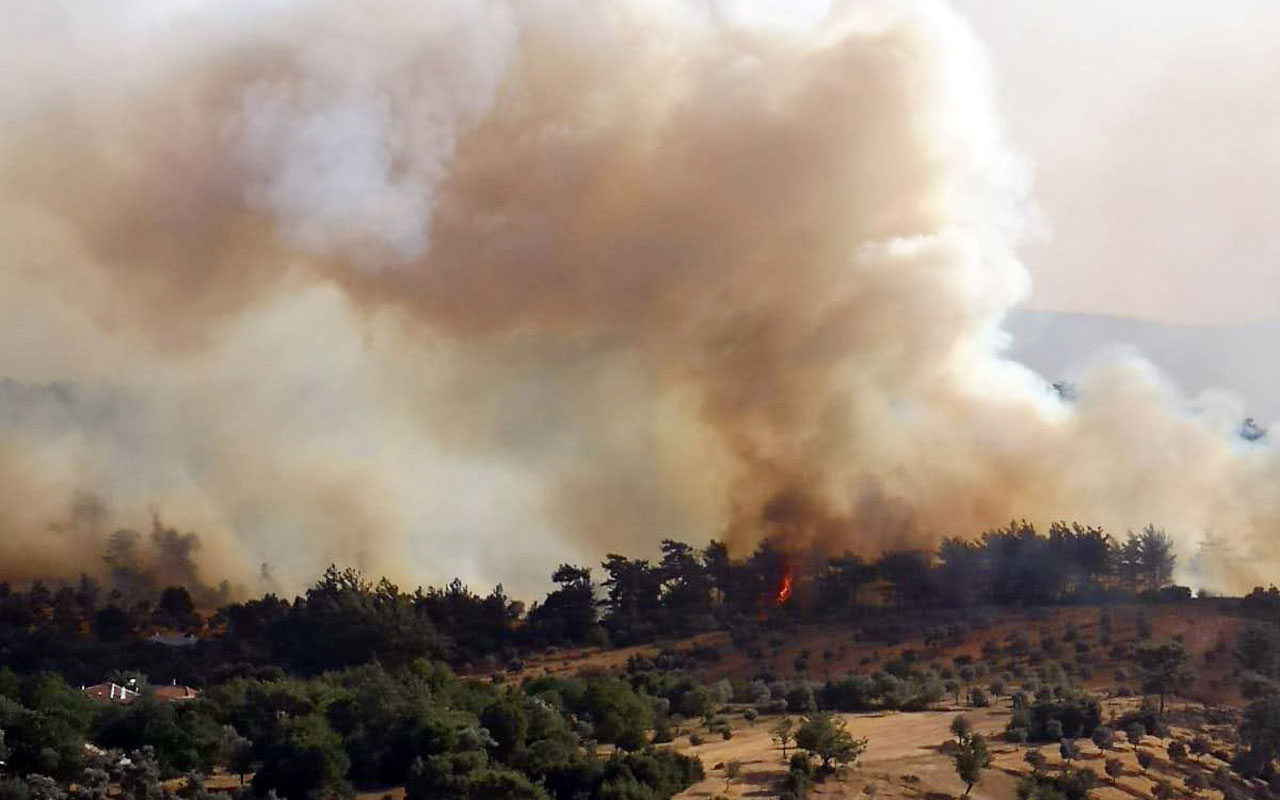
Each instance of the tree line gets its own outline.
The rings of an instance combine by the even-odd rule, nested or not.
[[[628,644],[769,620],[796,622],[855,618],[885,608],[917,611],[978,606],[1021,606],[1170,596],[1175,557],[1170,537],[1152,527],[1119,541],[1097,528],[1058,523],[1043,533],[1019,521],[971,540],[948,538],[934,551],[894,551],[869,559],[851,553],[797,552],[768,539],[742,558],[733,557],[724,543],[712,540],[704,549],[670,539],[662,542],[657,560],[610,554],[601,564],[599,581],[591,567],[563,564],[552,574],[553,590],[530,606],[508,596],[501,585],[482,595],[456,580],[445,586],[404,591],[388,580],[368,581],[356,570],[331,567],[302,595],[290,600],[271,594],[243,602],[225,602],[213,613],[196,610],[209,595],[180,586],[159,587],[135,581],[106,591],[90,577],[56,587],[38,581],[23,590],[0,583],[0,651],[19,670],[54,669],[74,680],[95,683],[106,669],[141,668],[153,675],[182,680],[210,680],[269,663],[306,675],[348,667],[371,656],[393,667],[422,658],[442,660],[469,671],[489,672],[517,661],[521,654],[554,646]],[[181,657],[142,645],[144,633],[159,629],[198,633],[200,645]],[[121,570],[129,539],[114,544],[112,563]],[[781,605],[776,595],[783,576],[791,576],[791,597]],[[167,541],[188,541],[160,530]]]

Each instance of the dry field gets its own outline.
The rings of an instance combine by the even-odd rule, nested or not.
[[[956,713],[967,713],[977,731],[987,737],[994,761],[969,795],[976,800],[1011,800],[1018,780],[1032,771],[1023,756],[1029,749],[1039,749],[1047,757],[1046,773],[1051,774],[1065,768],[1056,745],[1013,745],[999,739],[1010,714],[1007,708],[970,709],[956,708],[914,713],[842,714],[852,735],[869,739],[868,747],[856,766],[846,768],[815,786],[812,797],[893,800],[900,798],[935,800],[960,797],[965,788],[956,775],[948,744],[953,739],[948,729]],[[776,798],[776,790],[787,769],[780,750],[767,731],[775,719],[763,717],[751,725],[736,720],[731,741],[708,734],[704,745],[690,746],[687,735],[673,744],[682,752],[699,755],[707,769],[707,778],[676,797],[681,798]],[[1183,779],[1194,770],[1209,774],[1224,763],[1209,755],[1173,763],[1165,750],[1169,740],[1146,736],[1140,747],[1151,752],[1157,760],[1145,775],[1138,764],[1134,748],[1119,736],[1118,743],[1104,753],[1089,740],[1077,740],[1082,755],[1072,766],[1093,771],[1098,779],[1092,796],[1098,800],[1151,800],[1153,787],[1160,778],[1171,782],[1179,798],[1192,798]],[[1113,785],[1104,772],[1105,758],[1118,757],[1126,770]],[[723,766],[733,760],[741,761],[741,778],[729,785]],[[1131,701],[1109,701],[1104,704],[1104,718],[1131,708]],[[1223,793],[1211,789],[1200,792],[1197,800],[1221,800]],[[1193,732],[1173,726],[1170,737],[1190,741]]]

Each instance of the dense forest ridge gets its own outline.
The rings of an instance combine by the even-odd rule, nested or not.
[[[845,618],[859,609],[889,608],[912,610],[1111,601],[1189,592],[1171,585],[1176,560],[1171,539],[1153,526],[1120,542],[1098,528],[1058,523],[1041,535],[1028,523],[1016,522],[972,540],[946,538],[935,553],[897,550],[869,561],[852,554],[832,555],[816,550],[798,552],[766,539],[746,558],[732,559],[723,543],[712,541],[704,550],[666,539],[657,562],[611,554],[602,562],[603,580],[597,582],[590,567],[562,564],[551,576],[556,588],[530,606],[508,597],[501,585],[481,596],[459,582],[405,593],[385,578],[373,584],[354,570],[331,566],[312,588],[291,602],[271,594],[244,602],[230,602],[226,585],[214,590],[199,583],[192,555],[199,542],[157,523],[151,539],[163,557],[157,570],[137,567],[137,535],[125,532],[113,535],[106,559],[109,569],[105,587],[89,575],[57,588],[37,580],[23,592],[0,583],[0,622],[16,629],[40,626],[110,644],[164,631],[204,636],[230,634],[253,642],[252,651],[309,672],[344,666],[370,652],[389,664],[430,656],[464,666],[483,659],[509,660],[517,651],[567,645],[626,645],[731,626],[735,620],[779,616],[795,621]],[[342,620],[317,629],[313,618]],[[171,576],[186,578],[176,585],[161,585]],[[785,580],[785,603],[777,596]]]

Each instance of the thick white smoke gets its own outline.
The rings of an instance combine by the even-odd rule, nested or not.
[[[777,26],[702,3],[396,0],[202,4],[161,15],[139,2],[85,15],[74,6],[7,0],[0,139],[0,480],[0,561],[13,577],[92,568],[104,530],[141,521],[152,510],[204,537],[204,569],[246,580],[263,561],[292,589],[334,559],[416,582],[459,575],[529,587],[561,560],[647,550],[660,538],[725,536],[741,547],[766,534],[868,551],[974,533],[1012,518],[1074,518],[1120,530],[1158,521],[1188,545],[1210,528],[1260,568],[1273,562],[1279,464],[1272,449],[1234,440],[1232,416],[1194,411],[1141,362],[1109,362],[1081,381],[1077,403],[1065,404],[1034,374],[1000,357],[1002,315],[1028,292],[1016,251],[1026,222],[1025,171],[1003,144],[982,52],[965,23],[939,2],[845,2],[803,25]],[[88,493],[108,508],[87,522],[69,512]]]

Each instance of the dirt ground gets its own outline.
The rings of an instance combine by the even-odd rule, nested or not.
[[[855,766],[848,767],[814,786],[814,797],[888,800],[960,798],[965,788],[956,775],[947,743],[953,738],[948,728],[958,712],[968,715],[976,731],[986,736],[994,759],[968,797],[978,800],[1010,800],[1015,797],[1017,782],[1032,771],[1023,756],[1031,749],[1039,749],[1046,757],[1046,773],[1053,774],[1065,768],[1057,745],[1015,745],[1002,741],[1000,736],[1010,715],[1008,708],[971,709],[957,708],[911,713],[841,714],[853,736],[868,738],[868,747]],[[787,769],[782,753],[768,732],[778,717],[761,717],[752,725],[736,720],[731,741],[708,734],[703,745],[691,746],[686,735],[674,744],[680,751],[701,757],[708,777],[676,797],[681,798],[774,798]],[[1070,766],[1095,772],[1097,786],[1090,795],[1097,800],[1151,800],[1156,783],[1163,778],[1175,787],[1174,797],[1201,800],[1222,800],[1222,792],[1210,788],[1193,795],[1183,782],[1188,774],[1198,771],[1208,775],[1224,763],[1209,754],[1175,763],[1167,755],[1167,744],[1174,738],[1189,742],[1194,732],[1174,726],[1168,739],[1146,736],[1139,747],[1152,753],[1157,760],[1146,774],[1139,768],[1135,749],[1122,737],[1105,753],[1087,739],[1076,740],[1082,756]],[[1107,758],[1119,758],[1125,770],[1113,785],[1103,769]],[[731,784],[726,781],[724,765],[733,760],[741,761],[741,776]],[[1127,709],[1134,701],[1110,701],[1104,705],[1104,718]]]
[[[934,793],[958,796],[965,789],[955,774],[950,756],[943,752],[942,744],[952,738],[949,728],[957,710],[943,710],[915,713],[842,714],[853,736],[868,738],[868,746],[857,765],[815,786],[814,797],[859,797],[867,785],[874,785],[876,798],[925,797]],[[770,738],[769,729],[777,717],[762,717],[752,726],[735,727],[732,740],[709,737],[700,747],[688,746],[687,738],[677,745],[681,751],[701,757],[708,777],[676,797],[680,798],[739,797],[776,797],[776,788],[787,770],[779,745]],[[1013,798],[1015,778],[991,771],[969,795],[977,800]],[[986,709],[969,714],[977,731],[992,736],[1002,730],[1009,715],[1008,710]],[[723,764],[736,759],[742,763],[742,776],[727,789]]]

